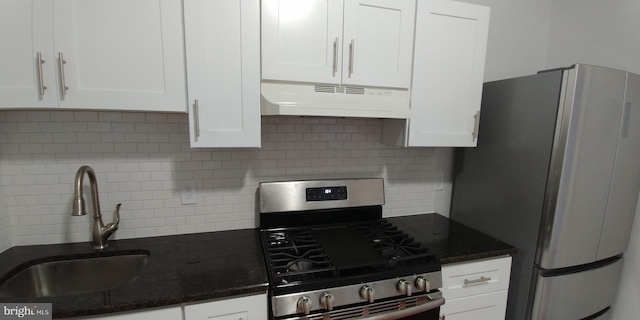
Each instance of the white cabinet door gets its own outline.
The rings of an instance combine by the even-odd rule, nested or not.
[[[259,147],[261,142],[260,129],[260,7],[258,0],[184,0],[186,49],[187,57],[191,147]]]
[[[411,115],[408,124],[407,146],[476,146],[482,89],[490,9],[487,7],[446,0],[418,0],[416,22],[413,75],[411,94]]]
[[[1,0],[0,5],[0,42],[3,48],[0,52],[0,108],[39,107],[57,107],[57,93],[53,54],[53,43],[51,29],[51,1],[23,0]],[[38,54],[41,62],[38,61]]]
[[[262,78],[272,80],[289,80],[307,82],[340,84],[340,69],[342,57],[339,53],[342,47],[342,32],[343,0],[311,0],[307,1],[291,0],[263,0],[261,8],[262,20]]]
[[[182,308],[178,306],[176,307],[144,311],[127,312],[116,314],[109,314],[96,316],[77,318],[72,318],[70,319],[83,320],[85,319],[90,320],[156,320],[160,319],[165,320],[183,320],[182,313]]]
[[[414,21],[416,0],[396,0],[392,1],[384,0],[347,0],[344,5],[344,28],[342,81],[344,84],[386,87],[409,88],[411,77]]]
[[[108,1],[92,0],[54,0],[53,5],[53,28],[55,61],[60,80],[60,107],[67,108],[169,111],[186,111],[186,97],[181,0],[112,0]]]
[[[441,319],[450,320],[505,320],[506,305],[508,290],[496,292],[463,298],[446,300],[445,304],[441,307],[440,311]]]
[[[410,84],[412,56],[415,0],[312,0],[308,1],[290,0],[263,0],[262,5],[262,78],[267,80],[290,81],[340,85],[345,84],[367,86],[408,88]]]
[[[443,265],[442,270],[443,285],[441,290],[446,301],[439,311],[443,319],[450,320],[465,320],[469,319],[496,320],[505,318],[512,257],[508,256],[499,258]]]
[[[239,298],[223,300],[184,306],[184,320],[206,320],[210,319],[221,320],[261,320],[268,319],[267,301],[268,299],[266,294],[260,294]]]

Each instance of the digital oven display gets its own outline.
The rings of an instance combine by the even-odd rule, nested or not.
[[[343,200],[347,200],[347,190],[346,186],[338,186],[334,187],[328,187],[306,188],[306,201],[322,201]]]

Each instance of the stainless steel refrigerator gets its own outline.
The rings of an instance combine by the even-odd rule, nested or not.
[[[560,319],[609,319],[611,306],[616,294],[623,261],[622,256],[627,247],[640,189],[640,76],[623,71],[588,65],[578,64],[567,68],[541,72],[535,75],[484,83],[478,146],[456,150],[451,214],[451,218],[477,229],[517,247],[518,251],[514,256],[507,309],[507,319]]]

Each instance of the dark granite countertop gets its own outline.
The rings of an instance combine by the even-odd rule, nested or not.
[[[255,229],[240,230],[133,239],[111,240],[105,253],[134,253],[145,249],[151,254],[148,262],[139,275],[130,285],[95,294],[83,294],[60,297],[31,299],[0,298],[0,302],[32,302],[53,303],[53,318],[64,318],[125,311],[171,305],[202,300],[256,293],[265,293],[268,289],[268,278],[261,247],[259,232]],[[15,271],[17,267],[47,261],[60,260],[60,256],[68,258],[101,254],[92,249],[89,242],[64,244],[25,246],[13,247],[0,254],[0,275],[7,275]],[[5,276],[0,280],[1,284],[9,276]],[[94,270],[98,274],[102,270]]]
[[[261,247],[259,230],[255,229],[240,230],[133,239],[111,240],[105,253],[135,253],[141,250],[150,252],[149,261],[140,274],[130,285],[99,293],[35,299],[20,299],[19,303],[38,302],[53,303],[54,318],[63,318],[101,314],[173,305],[203,300],[266,292],[268,288],[268,276]],[[386,218],[439,256],[441,262],[445,264],[515,254],[516,248],[435,213],[409,216]],[[89,243],[79,243],[12,247],[0,255],[0,284],[16,271],[38,262],[50,261],[76,257],[97,256],[100,252],[94,251]],[[14,298],[0,298],[0,302],[16,302]]]
[[[386,219],[411,236],[417,241],[421,242],[422,246],[431,249],[440,259],[443,264],[453,263],[488,258],[505,255],[512,255],[516,253],[516,248],[508,244],[472,229],[464,225],[449,219],[436,213],[388,218]]]

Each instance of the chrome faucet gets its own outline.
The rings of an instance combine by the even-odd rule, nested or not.
[[[102,249],[106,248],[108,244],[107,241],[108,237],[118,229],[120,219],[119,215],[119,211],[121,204],[117,204],[114,214],[114,221],[104,225],[101,216],[99,201],[97,181],[95,173],[91,167],[85,165],[79,168],[75,176],[74,189],[74,196],[72,212],[72,216],[80,216],[88,214],[83,196],[83,182],[85,174],[89,176],[89,180],[91,189],[91,193],[93,208],[93,216],[94,222],[92,228],[93,245],[94,249]]]

